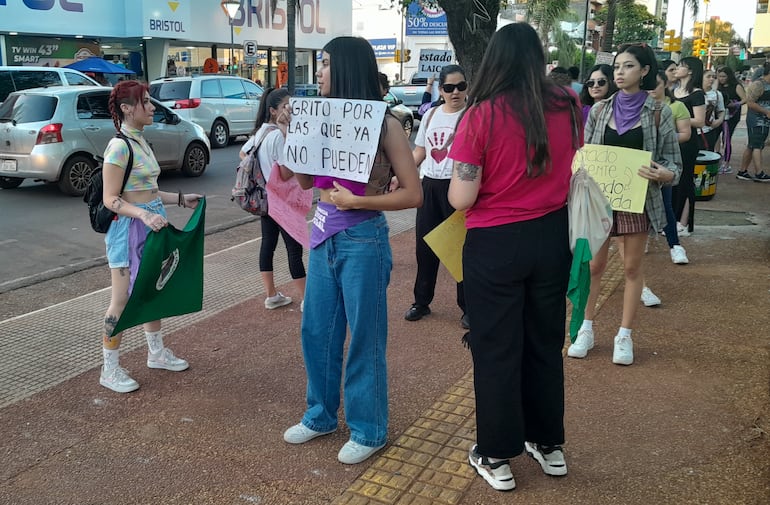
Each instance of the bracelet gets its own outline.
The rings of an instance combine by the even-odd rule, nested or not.
[[[186,205],[185,196],[180,189],[178,192],[178,206],[181,207],[186,208]]]

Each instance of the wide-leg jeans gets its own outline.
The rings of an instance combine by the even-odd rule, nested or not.
[[[469,341],[473,359],[478,452],[488,457],[509,458],[521,454],[525,440],[546,445],[561,445],[564,441],[564,380],[562,350],[565,340],[566,294],[572,257],[569,247],[567,207],[536,219],[492,227],[469,229],[463,251],[463,266],[466,301],[471,325]]]
[[[310,251],[302,329],[302,344],[307,376],[307,409],[301,422],[312,430],[326,432],[337,428],[343,365],[343,351],[348,324],[351,336],[344,368],[344,407],[345,417],[353,442],[376,448],[387,441],[388,405],[386,356],[387,332],[387,303],[386,292],[392,270],[392,255],[389,240],[389,227],[384,216],[380,215],[338,233]]]

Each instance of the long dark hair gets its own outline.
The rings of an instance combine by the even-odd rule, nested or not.
[[[580,125],[575,123],[582,117],[574,96],[548,79],[545,74],[545,57],[542,44],[536,32],[530,25],[523,23],[513,23],[503,27],[492,36],[481,63],[475,75],[479,77],[475,81],[470,92],[468,111],[481,102],[487,100],[493,103],[499,99],[506,113],[512,114],[524,127],[527,149],[527,176],[536,177],[548,172],[551,165],[548,134],[545,113],[572,107],[573,147],[579,147],[578,133]],[[490,137],[501,132],[491,132],[494,121],[490,121]]]
[[[658,64],[653,51],[646,43],[634,43],[632,44],[625,44],[620,46],[615,58],[619,55],[625,53],[629,53],[639,62],[641,67],[649,66],[647,74],[643,77],[640,86],[641,90],[654,90],[657,85]]]
[[[361,37],[341,36],[333,39],[324,46],[323,50],[331,56],[330,61],[331,80],[329,98],[363,99],[370,100],[382,100],[379,87],[379,73],[375,56],[371,44]]]
[[[606,64],[596,64],[586,74],[586,81],[590,80],[591,76],[594,72],[599,71],[603,74],[608,82],[608,90],[607,95],[603,98],[607,98],[613,95],[617,90],[613,77],[613,70],[611,66]],[[590,95],[588,86],[584,82],[579,97],[582,104],[591,106],[596,101]]]
[[[693,57],[685,57],[680,60],[679,65],[685,65],[692,73],[690,79],[685,88],[688,94],[693,92],[695,88],[701,88],[703,81],[703,63],[699,58]]]
[[[718,87],[726,89],[732,89],[738,85],[739,83],[732,68],[728,66],[722,66],[717,69],[717,75],[720,73],[725,73],[727,77],[727,81],[725,85],[718,84]]]
[[[270,122],[270,109],[277,109],[281,101],[285,98],[291,96],[286,88],[273,88],[271,87],[264,90],[263,94],[260,100],[260,104],[257,112],[255,124],[252,135],[257,132],[264,123]]]
[[[149,93],[149,87],[146,83],[134,80],[122,81],[116,84],[112,90],[108,102],[110,111],[116,131],[120,131],[120,124],[124,121],[125,117],[120,105],[124,103],[133,106],[140,104],[144,109],[144,97],[145,93]]]

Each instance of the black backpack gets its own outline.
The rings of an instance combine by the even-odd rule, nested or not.
[[[116,216],[114,212],[104,206],[103,199],[103,159],[99,157],[99,163],[92,173],[88,186],[82,200],[88,205],[89,217],[91,225],[93,230],[99,233],[106,233]],[[133,164],[133,150],[128,138],[120,132],[115,136],[124,140],[128,148],[129,153],[129,157],[122,184],[120,194],[121,196],[129,177]]]

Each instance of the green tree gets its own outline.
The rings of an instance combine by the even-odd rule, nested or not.
[[[529,21],[536,27],[541,40],[544,46],[548,47],[552,41],[551,38],[553,32],[554,39],[558,34],[553,30],[558,27],[558,23],[569,10],[569,0],[531,0],[527,2],[527,16]]]
[[[597,13],[597,19],[604,11],[604,38],[601,50],[607,52],[612,52],[618,44],[615,40],[615,35],[620,32],[615,28],[618,9],[618,5],[622,6],[620,10],[621,14],[626,11],[628,6],[635,5],[633,0],[606,0],[605,7]],[[685,6],[689,6],[693,19],[697,16],[699,9],[699,0],[685,0]]]
[[[665,27],[664,21],[650,14],[646,7],[631,0],[620,0],[620,9],[614,21],[614,31],[612,39],[613,46],[618,46],[625,43],[638,42],[649,42],[658,34],[660,29]],[[606,32],[603,49],[608,52],[615,47],[608,49],[606,45],[610,29],[608,19],[610,13],[609,9],[603,9],[597,13],[595,18],[597,22],[605,26]]]
[[[454,48],[456,59],[466,72],[467,79],[472,83],[476,70],[480,65],[488,43],[497,28],[497,18],[501,5],[505,0],[434,0],[422,0],[423,4],[435,7],[439,6],[445,11],[447,20],[447,30],[449,38]],[[404,15],[412,0],[394,0]]]

